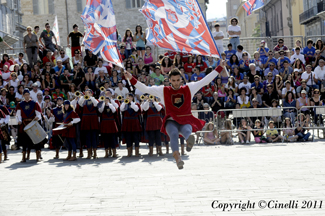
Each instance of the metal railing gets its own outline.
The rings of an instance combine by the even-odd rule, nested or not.
[[[311,8],[304,12],[299,15],[299,18],[300,24],[304,24],[305,22],[311,18],[316,16],[318,12],[317,6],[315,6]]]
[[[214,112],[210,110],[191,110],[192,114],[195,113],[200,113],[207,112],[212,113],[212,121],[210,122],[213,122],[215,127],[214,126],[214,130],[216,128],[215,124],[216,120]],[[213,130],[211,131],[207,130],[207,128],[204,129],[206,130],[201,131],[197,131],[197,133],[213,132]],[[198,119],[200,119],[199,117]],[[202,118],[201,120],[203,120]]]

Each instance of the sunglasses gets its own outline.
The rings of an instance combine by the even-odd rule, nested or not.
[[[268,87],[268,89],[274,89],[272,87]]]
[[[259,79],[254,80],[257,81],[259,81]]]
[[[270,65],[270,68],[272,66],[273,67],[276,65]]]
[[[62,54],[66,54],[63,52],[59,53]]]
[[[274,77],[272,76],[267,76],[270,77]]]
[[[314,92],[314,94],[319,94],[319,92]]]

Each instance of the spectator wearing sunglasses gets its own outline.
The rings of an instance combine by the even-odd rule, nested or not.
[[[69,55],[66,55],[64,50],[62,50],[61,49],[60,54],[57,58],[56,57],[57,61],[61,60],[63,65],[66,67],[67,66],[67,62],[68,64],[70,60],[68,56]]]
[[[80,50],[75,50],[74,53],[75,54],[73,58],[72,56],[72,59],[73,65],[78,64],[80,64],[82,66],[84,65],[82,55],[81,57],[81,53]]]
[[[53,32],[50,27],[49,23],[46,23],[45,26],[45,28],[41,34],[39,38],[39,42],[41,43],[43,47],[45,47],[53,52],[54,52],[54,56],[58,55],[56,49],[58,49],[57,40],[54,33]],[[52,41],[53,37],[54,39],[56,44],[54,45]],[[44,44],[42,40],[42,38],[44,40]]]
[[[274,48],[274,52],[278,52],[282,50],[283,51],[287,52],[289,50],[287,46],[284,45],[284,41],[281,37],[278,41],[278,43]]]
[[[284,68],[284,63],[285,61],[290,62],[290,60],[286,55],[285,57],[285,53],[282,49],[280,52],[279,50],[279,55],[280,55],[278,59],[277,64],[278,69],[280,69]]]
[[[264,68],[269,68],[270,63],[274,63],[274,65],[277,65],[277,60],[274,56],[274,53],[271,49],[268,53],[268,57],[266,58],[264,58],[263,63]]]

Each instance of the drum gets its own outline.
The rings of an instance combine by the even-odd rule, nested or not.
[[[18,125],[18,121],[16,117],[15,116],[11,116],[8,124],[9,126],[14,125]]]
[[[62,124],[63,125],[61,125],[57,127],[52,130],[52,135],[55,136],[63,133],[64,131],[64,129],[68,128],[66,126]]]
[[[40,125],[37,121],[33,121],[24,127],[24,130],[31,139],[34,144],[38,144],[44,140],[45,139],[47,135],[43,128]]]

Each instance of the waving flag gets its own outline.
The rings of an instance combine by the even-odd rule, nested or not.
[[[264,0],[248,0],[243,6],[243,7],[247,13],[247,17],[248,16],[254,11],[258,9],[259,9],[264,6]]]
[[[90,49],[95,54],[100,53],[101,57],[106,61],[110,62],[121,67],[122,67],[122,60],[117,47],[116,23],[114,9],[111,0],[87,0],[86,6],[81,17],[83,22],[86,27],[86,33],[84,37],[84,42],[85,48]]]
[[[57,40],[57,44],[60,45],[60,40],[59,29],[58,25],[57,16],[55,16],[55,18],[52,30]],[[55,41],[53,38],[52,40],[55,45]]]
[[[199,5],[196,0],[146,0],[140,12],[145,16],[149,29],[149,33],[146,38],[148,42],[160,47],[178,52],[183,52],[216,57],[220,56],[217,47],[203,15]]]

